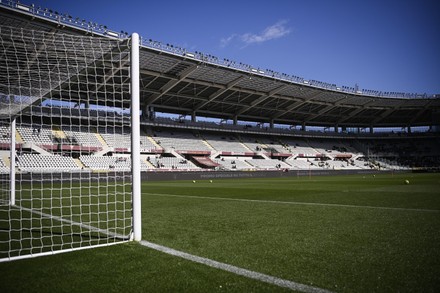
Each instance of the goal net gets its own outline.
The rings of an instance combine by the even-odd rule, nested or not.
[[[132,155],[133,141],[136,150],[136,135],[132,135],[132,121],[138,111],[138,105],[131,111],[133,80],[132,62],[133,47],[130,40],[116,40],[93,36],[72,35],[53,32],[29,30],[0,25],[0,261],[10,260],[124,242],[133,238],[133,189],[139,189],[132,184],[138,170],[136,161],[139,157]]]

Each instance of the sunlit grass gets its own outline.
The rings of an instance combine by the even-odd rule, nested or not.
[[[143,182],[142,211],[143,239],[190,253],[270,275],[339,292],[437,292],[440,286],[440,174],[426,174],[382,175],[298,178],[221,180],[149,182]],[[227,291],[244,292],[264,292],[283,291],[283,289],[175,258],[135,244],[124,245],[0,264],[0,292],[29,291],[75,292],[94,291],[165,292],[174,291],[197,292]],[[404,184],[406,178],[411,184]]]

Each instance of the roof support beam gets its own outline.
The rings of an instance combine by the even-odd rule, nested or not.
[[[247,75],[241,75],[234,80],[227,84],[213,81],[195,79],[189,76],[181,81],[204,86],[212,92],[209,96],[201,97],[195,97],[195,103],[194,110],[200,113],[215,110],[212,108],[204,110],[208,104],[216,101],[229,106],[230,102],[221,101],[228,92],[232,92],[253,95],[255,98],[247,105],[237,105],[236,109],[227,108],[241,118],[248,117],[257,113],[256,109],[262,108],[263,117],[265,113],[277,122],[280,121],[292,121],[298,113],[300,117],[307,116],[315,122],[312,123],[320,123],[318,120],[325,117],[325,113],[335,111],[339,106],[344,108],[344,116],[332,119],[332,124],[347,125],[357,125],[361,126],[373,123],[381,123],[386,116],[393,115],[392,112],[400,109],[405,106],[405,101],[394,100],[389,103],[382,101],[384,98],[374,98],[366,97],[367,101],[350,104],[349,99],[353,99],[354,95],[347,93],[341,93],[341,97],[335,104],[327,102],[322,98],[317,101],[316,98],[329,92],[325,90],[305,95],[301,94],[280,94],[281,89],[275,93],[271,93],[270,91],[254,90],[250,88],[241,88],[239,81],[243,78],[247,78]],[[140,71],[145,75],[159,77],[166,80],[179,80],[176,76],[168,75],[164,73],[144,69]],[[426,112],[426,111],[415,105],[414,114],[408,120],[412,123],[417,123]],[[308,113],[301,113],[296,111],[309,104],[312,105],[325,105],[325,107],[318,107],[320,112]],[[284,101],[279,109],[270,109],[264,106],[271,98],[281,99]],[[299,85],[287,83],[285,84],[280,82],[277,86],[280,88],[284,85],[287,90],[291,87],[298,89]],[[180,96],[173,92],[169,92],[166,96]],[[361,121],[356,117],[359,115],[363,115]],[[367,110],[376,110],[373,115],[371,111],[364,112]],[[223,107],[218,113],[226,111]],[[303,120],[306,118],[299,118],[297,120]],[[362,97],[356,97],[356,99],[362,99]],[[189,101],[183,104],[188,105]],[[321,123],[326,123],[325,119]],[[343,97],[347,99],[342,100]]]
[[[307,119],[310,120],[312,120],[324,114],[329,112],[336,107],[338,107],[341,103],[341,102],[345,100],[345,97],[343,97],[332,104],[327,106],[327,107],[321,110],[316,114]]]
[[[409,123],[410,125],[414,123],[414,121],[415,121],[423,114],[424,114],[427,109],[429,109],[431,102],[430,100],[426,105],[415,114],[412,118]]]
[[[189,100],[193,99],[198,101],[201,102],[207,101],[204,98],[197,96],[190,95],[182,93],[173,93],[169,95],[165,95],[164,98],[168,99],[172,99],[173,97],[177,98],[181,98]],[[222,104],[228,105],[232,105],[238,107],[242,106],[237,102],[225,101],[221,101]],[[151,93],[155,95],[157,94],[160,94],[160,92],[156,90],[148,89],[143,91],[145,92]],[[161,104],[155,104],[151,104],[157,107],[157,106],[161,106]],[[192,109],[191,107],[191,111],[194,111],[193,107]],[[142,103],[143,105],[145,104],[143,103]]]
[[[275,89],[274,89],[265,95],[263,95],[254,101],[249,105],[244,106],[240,111],[238,111],[237,115],[240,115],[259,104],[272,97],[277,93],[285,88],[288,85],[281,85],[281,86]]]
[[[297,101],[291,105],[287,107],[286,108],[284,112],[281,112],[273,117],[271,118],[276,119],[286,114],[287,113],[292,111],[300,107],[305,104],[310,100],[317,97],[323,93],[317,93],[317,94],[307,98],[303,100]]]
[[[81,70],[82,71],[77,74],[72,75],[67,78],[59,83],[58,86],[55,87],[43,95],[44,98],[50,98],[56,93],[58,93],[65,89],[71,84],[77,82],[82,74],[87,73],[93,69],[94,67],[90,65],[81,69]],[[107,56],[111,56],[114,53],[121,49],[118,47],[114,47],[112,50],[108,51],[105,55],[100,58],[95,59],[93,62],[96,64],[102,63],[102,60],[106,60]],[[122,63],[125,60],[121,60]]]
[[[362,107],[358,108],[352,112],[347,115],[348,116],[343,117],[339,120],[336,122],[339,124],[346,121],[355,116],[366,109],[368,105],[374,104],[374,100],[370,100],[369,102],[365,103]]]
[[[197,65],[193,64],[193,65],[184,70],[181,74],[177,79],[171,79],[160,89],[160,93],[154,95],[150,97],[149,98],[146,102],[147,105],[153,103],[171,90],[171,89],[182,81],[190,75],[193,71],[197,69]]]
[[[223,89],[227,88],[230,83],[234,83],[235,80],[226,85],[217,83],[198,80],[187,78],[186,78],[181,81],[185,82],[192,83],[205,86],[214,87],[221,89]],[[140,72],[141,74],[154,76],[166,78],[172,80],[178,80],[177,78],[172,76],[161,73],[143,69],[141,69]],[[251,94],[260,95],[262,96],[268,94],[265,92],[241,88],[236,88],[234,84],[227,89],[232,90],[239,91],[242,93],[246,93]],[[294,97],[290,97],[282,95],[276,95],[276,97],[281,99],[290,100],[295,99]],[[248,77],[244,75],[237,78],[238,79],[243,79],[248,78]]]
[[[196,111],[200,109],[209,103],[213,101],[217,98],[236,85],[242,80],[244,79],[244,76],[240,76],[226,85],[227,86],[218,90],[214,93],[209,96],[208,100],[205,101],[200,103],[196,106],[194,110]]]
[[[115,74],[129,63],[129,60],[127,56],[126,58],[121,60],[120,65],[114,68],[112,68],[107,72],[103,81],[98,85],[97,85],[95,89],[94,90],[92,85],[92,89],[88,89],[91,91],[98,91],[107,84],[107,82],[111,80],[111,79]]]
[[[373,120],[371,124],[374,125],[376,124],[381,120],[385,118],[397,110],[399,109],[397,108],[391,108],[387,110],[380,115],[375,119]]]

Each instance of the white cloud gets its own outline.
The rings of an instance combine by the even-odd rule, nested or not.
[[[246,45],[257,43],[262,43],[271,40],[280,38],[285,36],[289,34],[291,30],[286,26],[287,20],[282,20],[273,25],[270,26],[264,29],[260,34],[248,33],[243,34],[239,35],[237,34],[233,34],[226,38],[221,38],[221,47],[225,47],[230,44],[233,40],[237,39],[238,40]]]
[[[238,35],[234,34],[226,38],[222,38],[220,41],[221,43],[221,47],[225,47]]]

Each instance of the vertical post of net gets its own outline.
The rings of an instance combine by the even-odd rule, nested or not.
[[[136,242],[141,240],[141,194],[140,190],[141,186],[140,169],[140,110],[139,112],[140,105],[139,98],[140,100],[139,77],[139,35],[133,32],[131,40],[131,118],[132,144],[131,148],[132,158],[132,190],[133,212],[133,238]]]
[[[10,150],[10,203],[8,203],[12,206],[15,205],[15,175],[16,147],[15,133],[16,131],[16,121],[14,118],[11,123],[10,130],[11,131],[10,136],[11,141]]]

